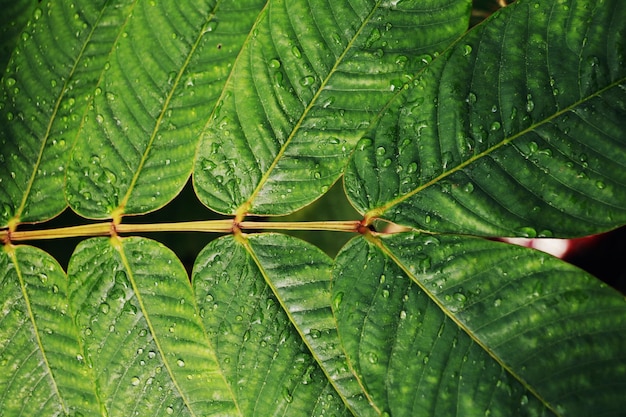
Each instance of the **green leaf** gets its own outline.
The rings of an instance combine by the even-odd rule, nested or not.
[[[71,207],[83,216],[95,218],[109,218],[121,213],[136,214],[154,210],[166,204],[179,193],[190,175],[197,142],[229,74],[229,70],[249,32],[251,24],[264,3],[258,0],[238,1],[207,1],[190,5],[185,2],[138,2],[127,11],[123,21],[103,41],[108,48],[106,59],[82,124],[77,143],[68,166],[66,195]]]
[[[459,40],[445,53],[436,59],[389,110],[369,136],[361,140],[345,176],[346,187],[353,203],[369,217],[380,217],[405,225],[433,231],[487,235],[552,236],[568,237],[595,233],[616,227],[626,221],[626,144],[623,133],[626,119],[626,69],[624,65],[625,3],[617,0],[602,2],[561,1],[557,2],[519,1],[501,11]]]
[[[79,331],[74,322],[68,300],[68,280],[58,263],[49,255],[37,248],[26,246],[7,246],[0,253],[0,305],[2,309],[0,332],[0,412],[5,416],[23,415],[98,415],[100,411],[98,394],[90,383],[93,378],[92,372],[85,362],[84,350],[79,338]]]
[[[328,2],[288,1],[271,1],[258,17],[248,41],[244,44],[201,141],[194,172],[194,184],[200,199],[214,210],[224,213],[286,214],[304,206],[325,193],[341,174],[350,151],[371,122],[404,84],[431,59],[431,55],[441,50],[467,27],[470,1],[451,2],[435,0],[427,2],[336,1]]]
[[[199,316],[199,312],[186,273],[180,262],[172,252],[157,242],[142,238],[111,239],[94,238],[80,243],[70,261],[68,269],[71,308],[76,312],[76,322],[81,329],[87,362],[97,377],[93,382],[109,415],[183,415],[187,416],[234,415],[238,413],[232,392],[226,382]]]
[[[210,243],[199,255],[194,266],[193,285],[198,304],[203,306],[200,314],[225,376],[238,403],[241,415],[349,415],[332,384],[316,363],[316,358],[311,355],[301,333],[293,327],[289,319],[290,312],[284,311],[284,301],[276,296],[263,280],[263,274],[253,256],[246,251],[247,246],[240,243],[231,237],[224,237]],[[307,245],[309,250],[315,250],[313,263],[306,263],[309,274],[322,273],[321,283],[308,282],[317,298],[308,301],[308,306],[319,300],[319,292],[328,288],[330,259],[316,249]],[[302,272],[292,268],[291,282],[304,284]],[[264,236],[250,236],[252,242],[264,241]],[[303,262],[312,257],[302,256]],[[298,241],[294,238],[288,238],[293,243]],[[286,277],[283,272],[278,278]]]
[[[6,1],[0,2],[0,9],[4,10],[0,18],[0,70],[4,71],[6,65],[24,27],[28,21],[36,7],[37,3],[30,0]],[[27,38],[30,35],[22,35]]]
[[[104,1],[95,1],[76,11],[72,2],[49,2],[36,8],[30,21],[22,34],[2,79],[0,87],[0,202],[0,226],[5,226],[23,222],[44,221],[60,213],[67,205],[60,190],[63,186],[66,158],[73,142],[72,132],[80,121],[81,111],[74,108],[83,103],[94,87],[89,81],[96,81],[89,65],[90,60],[98,63],[97,41],[91,41],[102,30],[107,31],[107,24],[114,23],[100,20],[106,16],[117,13],[117,7],[106,7]]]
[[[347,362],[337,332],[337,326],[332,311],[332,306],[335,301],[331,298],[330,283],[332,261],[316,247],[293,237],[279,234],[252,235],[248,238],[246,247],[259,268],[263,277],[279,300],[283,309],[296,327],[300,338],[307,345],[324,372],[324,377],[332,384],[353,413],[361,416],[379,415],[381,410],[371,403],[368,393]]]
[[[349,361],[370,392],[376,406],[395,415],[617,415],[626,385],[624,381],[623,347],[626,342],[626,303],[623,297],[583,272],[543,253],[515,246],[473,238],[408,233],[385,238],[354,238],[338,256],[333,276],[333,295],[342,301],[335,310],[339,333]]]

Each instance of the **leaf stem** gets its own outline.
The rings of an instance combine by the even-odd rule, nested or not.
[[[80,237],[101,236],[114,236],[120,233],[167,232],[192,232],[233,233],[235,223],[241,230],[296,230],[358,232],[361,221],[329,221],[307,222],[266,222],[244,221],[237,224],[231,219],[219,220],[197,221],[173,223],[131,224],[118,224],[114,221],[92,224],[40,230],[15,231],[5,230],[0,230],[0,241],[7,243],[15,241],[41,240],[48,239]]]
[[[361,223],[360,221],[325,221],[303,222],[264,222],[244,221],[239,223],[239,227],[243,230],[248,229],[284,230],[322,231],[334,231],[351,232],[356,233]]]

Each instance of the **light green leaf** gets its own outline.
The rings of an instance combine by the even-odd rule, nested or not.
[[[211,113],[237,55],[263,2],[258,0],[238,1],[206,1],[199,2],[169,2],[137,2],[124,16],[125,21],[101,41],[107,44],[106,62],[101,69],[101,77],[94,89],[94,99],[88,106],[68,168],[66,196],[72,208],[83,216],[95,218],[109,218],[121,214],[144,213],[162,207],[179,193],[191,173],[195,150],[199,136]]]
[[[488,235],[553,236],[567,237],[595,233],[615,227],[626,222],[626,144],[623,133],[626,123],[626,73],[624,44],[626,5],[621,1],[525,1],[521,0],[504,9],[459,40],[444,54],[439,56],[391,108],[369,136],[362,139],[346,173],[346,187],[354,204],[369,217],[381,217],[405,225],[433,231]]]
[[[356,1],[276,1],[270,2],[257,19],[250,38],[244,45],[200,143],[194,174],[194,184],[200,199],[212,209],[224,213],[286,214],[306,205],[327,191],[341,174],[348,156],[359,137],[398,90],[438,52],[467,27],[470,1],[389,2],[366,0]]]
[[[143,238],[110,239],[94,238],[81,243],[71,258],[68,273],[70,280],[70,300],[85,347],[85,360],[94,371],[97,377],[94,383],[109,415],[153,415],[157,416],[180,415],[188,416],[237,415],[238,411],[232,392],[227,385],[199,316],[199,312],[185,270],[173,253],[159,243]]]
[[[62,193],[66,157],[71,148],[73,138],[72,133],[80,119],[81,110],[75,109],[76,104],[81,105],[94,87],[90,82],[95,81],[90,62],[98,63],[98,43],[93,40],[102,31],[107,31],[106,25],[115,22],[116,7],[106,6],[104,1],[87,2],[86,6],[77,11],[73,2],[48,2],[37,7],[19,40],[0,85],[0,176],[0,226],[14,225],[20,222],[44,221],[60,213],[67,206]],[[113,22],[105,20],[110,15]]]
[[[6,246],[0,253],[0,367],[0,415],[8,416],[27,415],[31,416],[82,415],[101,415],[98,395],[92,384],[93,375],[85,360],[83,347],[79,339],[79,331],[73,320],[71,308],[68,304],[68,280],[58,263],[49,255],[37,248],[26,246]]]
[[[331,260],[317,248],[291,237],[274,234],[250,235],[241,244],[231,237],[224,237],[209,244],[198,257],[194,268],[193,283],[198,303],[202,305],[201,315],[213,343],[217,348],[217,354],[236,395],[243,415],[311,415],[328,414],[349,415],[343,402],[360,411],[362,416],[374,414],[346,367],[337,338],[330,308],[329,283]],[[287,257],[291,260],[288,266],[281,261]],[[272,284],[267,286],[264,277]]]
[[[338,255],[333,277],[333,295],[342,300],[335,311],[340,335],[349,360],[379,407],[395,415],[619,415],[626,382],[622,348],[626,342],[626,303],[623,297],[583,272],[543,253],[515,246],[473,238],[408,233],[385,238],[356,238]]]

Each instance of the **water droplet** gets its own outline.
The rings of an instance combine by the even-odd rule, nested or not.
[[[409,174],[412,174],[416,172],[418,168],[418,164],[415,162],[413,162],[409,164],[406,171],[408,175]]]
[[[300,49],[296,46],[294,45],[291,50],[292,54],[297,58],[299,59],[303,57],[302,56]]]
[[[208,21],[205,32],[211,32],[215,31],[218,25],[218,22],[213,20],[209,22]]]
[[[472,193],[474,191],[474,187],[473,183],[469,182],[464,186],[463,190],[467,193]]]
[[[342,302],[344,294],[343,292],[339,292],[334,296],[333,301],[333,309],[336,311],[338,311]]]
[[[475,93],[471,92],[469,92],[467,97],[466,100],[467,103],[472,104],[476,103],[477,99],[477,97]]]
[[[595,184],[598,189],[602,189],[606,188],[606,184],[602,181],[600,180],[595,183],[597,184]]]
[[[184,367],[185,366],[185,362],[181,359],[178,359],[177,361],[177,365],[180,367]]]
[[[276,69],[281,67],[281,62],[277,59],[271,59],[269,63],[270,68]]]
[[[131,385],[136,386],[140,384],[140,378],[136,376],[135,376],[131,378]]]
[[[104,314],[108,314],[109,310],[110,312],[110,307],[108,303],[104,302],[102,303],[101,303],[99,307],[99,311]]]
[[[535,229],[531,227],[521,227],[515,232],[517,232],[519,236],[527,238],[533,238],[537,237],[537,233]]]
[[[402,310],[400,313],[400,319],[402,320],[406,318],[407,316],[407,315],[406,311]]]
[[[368,361],[372,364],[376,364],[378,361],[378,357],[376,353],[374,352],[370,352],[368,355]]]
[[[532,95],[528,94],[527,96],[527,100],[526,107],[527,112],[532,112],[534,109],[534,103],[532,99]]]
[[[384,155],[386,151],[384,147],[381,146],[376,149],[376,155],[380,156]]]
[[[300,84],[303,86],[309,86],[315,83],[315,79],[314,77],[309,75],[304,77],[300,80]]]
[[[502,301],[502,300],[498,298],[496,299],[495,299],[493,304],[495,308],[496,307],[499,307],[501,305]]]
[[[361,151],[365,150],[365,148],[370,147],[373,143],[372,139],[363,137],[365,138],[361,138],[357,144],[357,148],[360,152]]]
[[[400,66],[404,66],[408,61],[408,59],[406,56],[402,55],[401,55],[396,58],[395,63]]]
[[[471,54],[472,50],[472,46],[468,44],[465,44],[463,48],[463,56],[467,56]]]
[[[371,47],[374,43],[375,42],[381,38],[381,34],[378,28],[374,28],[371,32],[367,40],[366,41],[365,45],[367,48]]]
[[[174,411],[174,410],[171,406],[167,406],[169,407],[166,407],[166,412],[168,415],[172,415]]]
[[[321,337],[321,333],[319,330],[315,329],[310,329],[309,333],[310,337],[314,339],[319,339],[317,338]]]
[[[96,116],[96,121],[100,124],[102,124],[104,122],[104,118],[103,115],[99,114],[97,115]]]
[[[41,18],[42,14],[42,10],[40,8],[36,8],[34,11],[33,16],[34,20],[37,20]]]
[[[501,127],[501,126],[500,122],[496,121],[494,121],[490,126],[490,130],[492,131],[496,131],[500,129]]]
[[[462,293],[458,292],[454,294],[453,297],[455,300],[461,303],[464,303],[467,299],[467,297]]]

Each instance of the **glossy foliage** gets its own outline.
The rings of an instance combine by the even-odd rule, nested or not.
[[[470,1],[302,1],[298,0],[169,2],[120,0],[114,1],[41,2],[34,9],[22,32],[10,29],[1,47],[13,50],[0,85],[0,222],[6,242],[0,256],[0,415],[199,416],[415,416],[557,416],[622,415],[626,385],[626,304],[624,297],[587,274],[545,254],[486,240],[483,236],[575,236],[602,232],[626,224],[626,113],[625,8],[622,0],[519,0],[468,31]],[[176,196],[190,177],[199,200],[212,210],[229,216],[288,215],[320,198],[338,179],[366,226],[382,228],[390,221],[404,227],[404,233],[376,233],[364,227],[333,258],[311,244],[286,234],[233,232],[210,242],[197,256],[189,277],[174,251],[146,237],[91,237],[78,244],[65,272],[47,252],[9,240],[22,223],[45,222],[68,207],[84,218],[120,220],[160,209]],[[13,12],[2,19],[18,28],[24,14]]]

